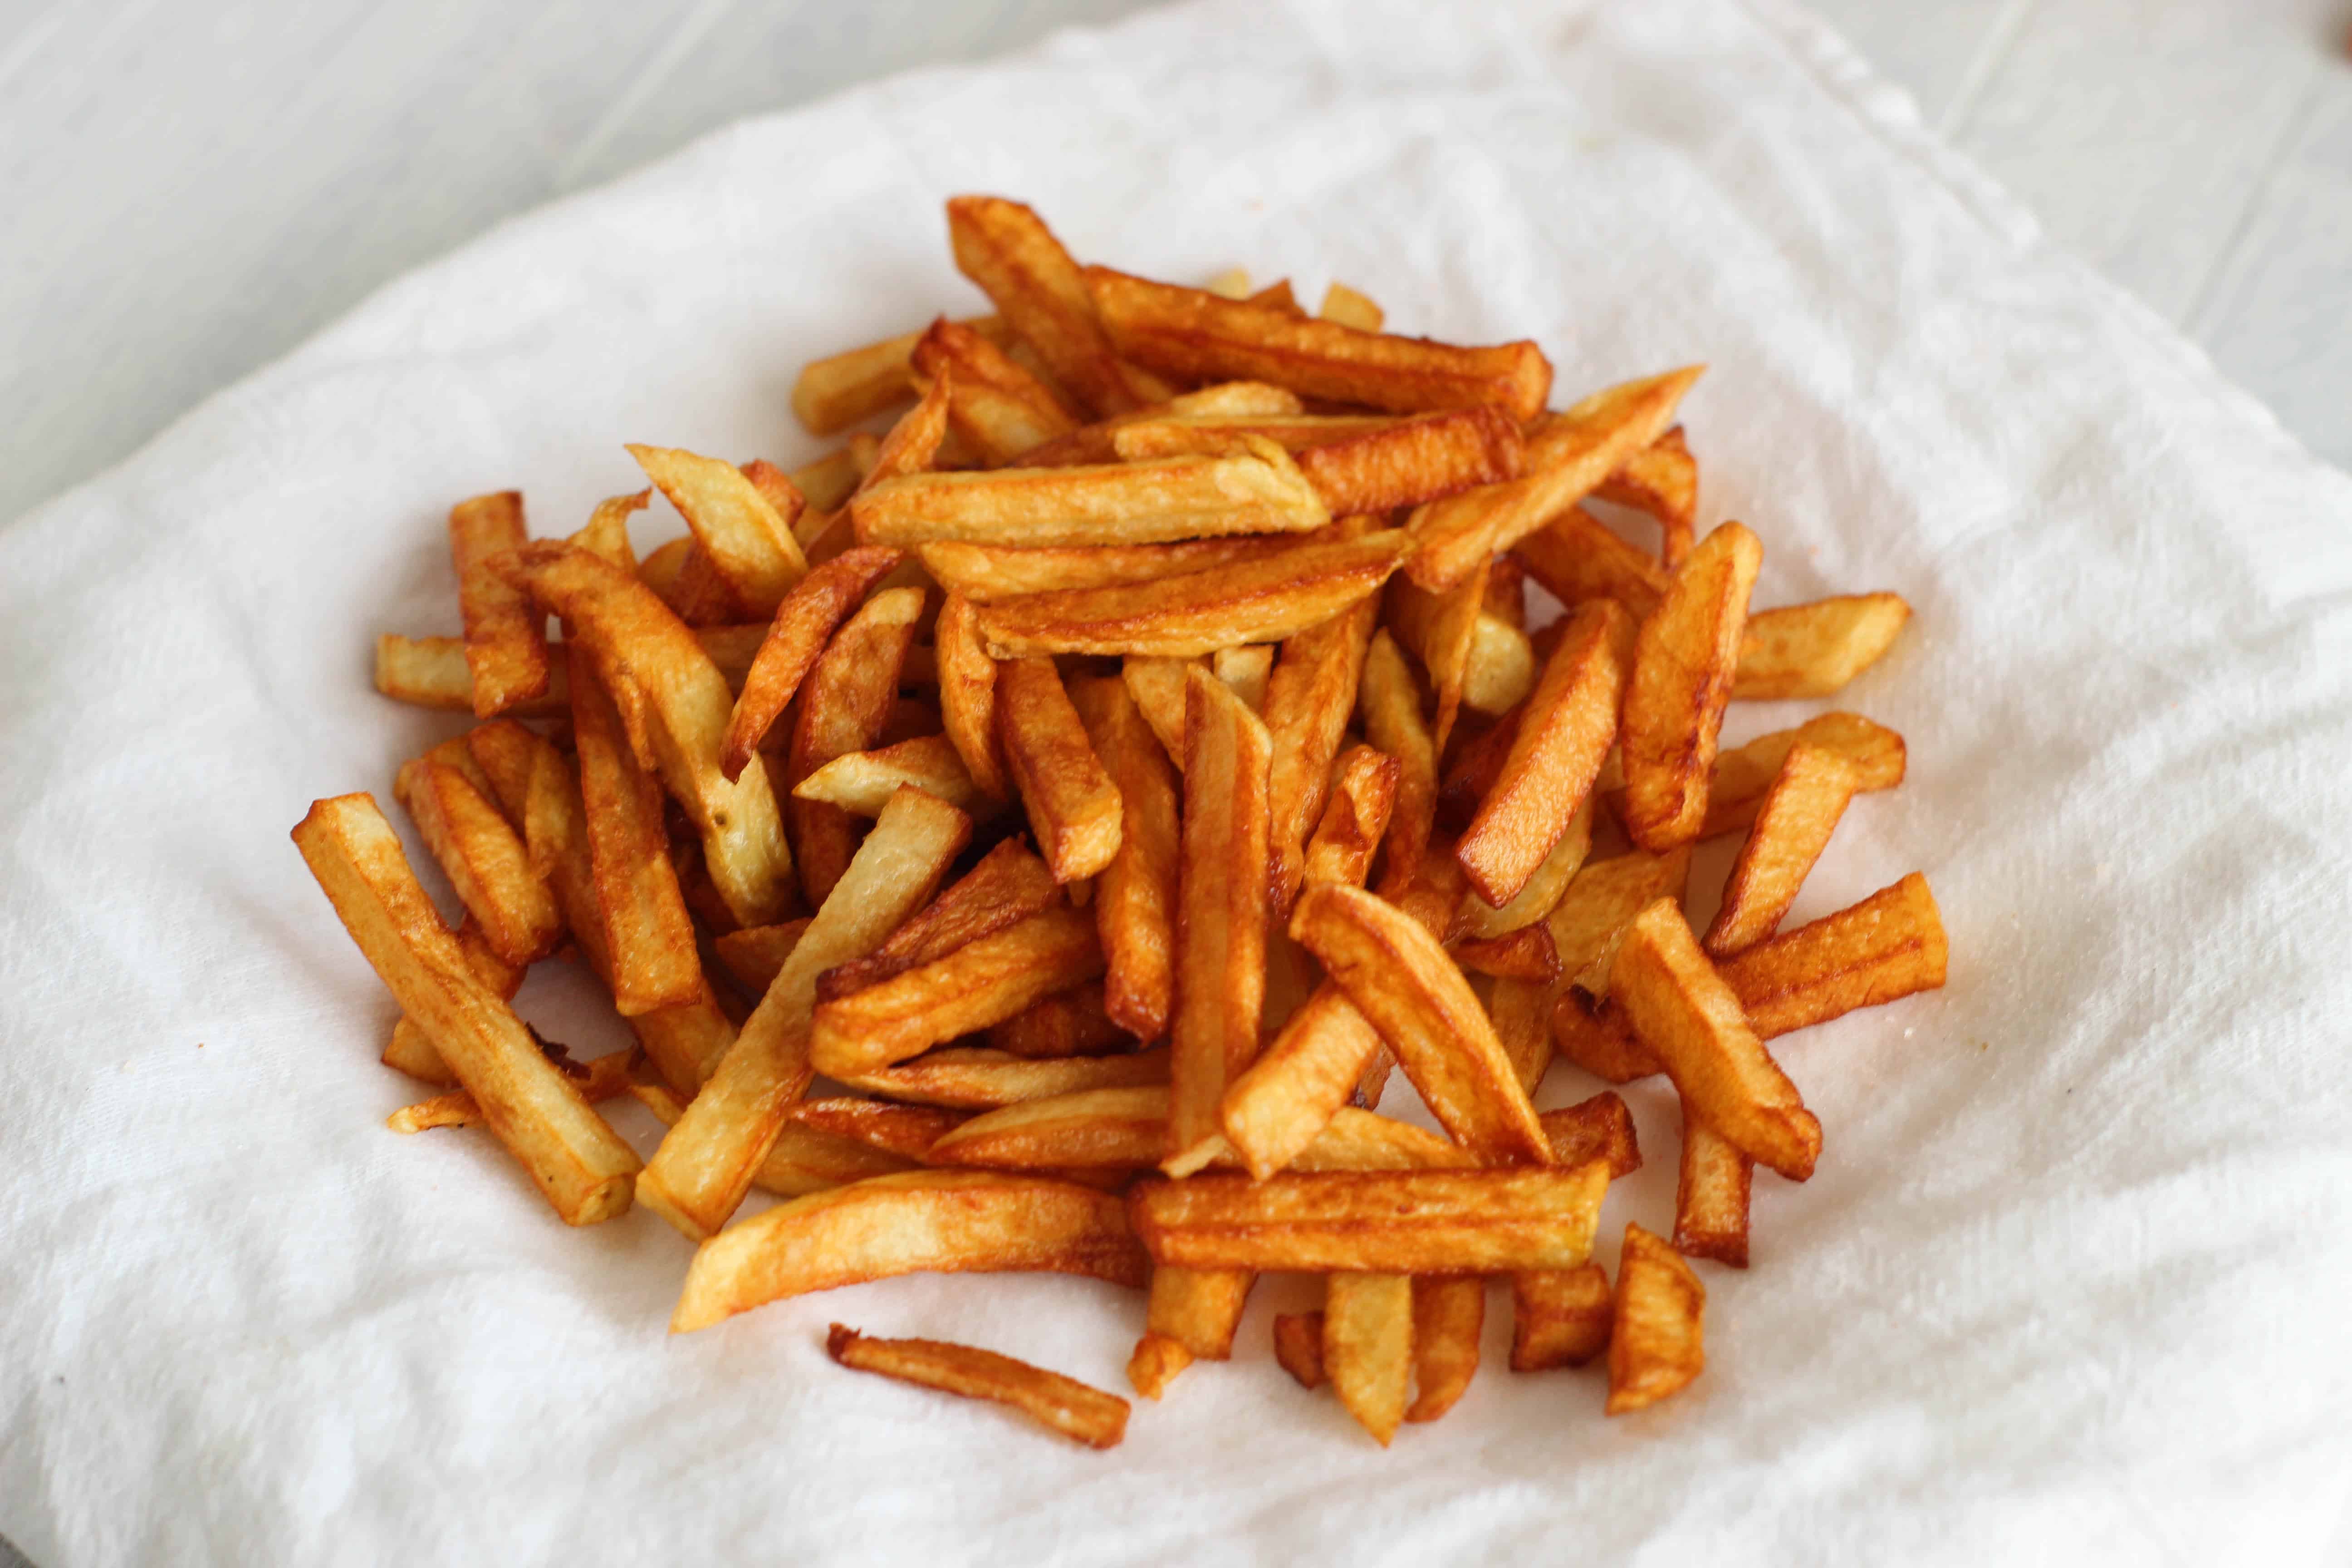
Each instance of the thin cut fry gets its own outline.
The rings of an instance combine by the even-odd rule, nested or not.
[[[1328,796],[1321,816],[1305,847],[1300,880],[1305,883],[1334,882],[1360,887],[1391,819],[1401,770],[1395,759],[1360,743],[1349,749],[1330,768]],[[1283,754],[1277,740],[1275,776],[1282,773]],[[1286,919],[1286,902],[1277,902],[1276,912]]]
[[[1044,222],[1027,205],[992,196],[964,195],[947,203],[950,237],[957,268],[989,296],[1009,326],[1035,350],[1056,381],[1069,389],[1098,416],[1114,416],[1165,399],[1170,391],[1156,376],[1118,358],[1105,332],[1079,268]]]
[[[1388,512],[1517,477],[1525,457],[1520,433],[1515,422],[1495,408],[1476,407],[1409,418],[1302,416],[1252,418],[1180,416],[1124,424],[1112,433],[1113,450],[1130,462],[1187,454],[1214,456],[1243,449],[1243,437],[1256,436],[1277,442],[1291,452],[1297,467],[1334,516]]]
[[[1119,849],[1097,879],[1095,910],[1105,959],[1104,1006],[1110,1018],[1139,1040],[1156,1040],[1165,1035],[1173,1001],[1175,928],[1181,850],[1181,810],[1176,773],[1122,679],[1105,678],[1076,681],[1069,690],[1097,756],[1118,792],[1123,816]]]
[[[550,668],[543,614],[537,611],[519,589],[487,566],[491,558],[527,542],[520,492],[504,490],[460,502],[449,514],[448,530],[466,635],[466,657],[473,689],[473,709],[478,717],[488,719],[548,692]]]
[[[997,667],[980,637],[974,605],[959,594],[949,594],[940,612],[934,629],[940,701],[944,727],[977,790],[994,800],[1007,799],[1010,787],[997,731],[996,710]]]
[[[921,1160],[882,1145],[805,1123],[796,1118],[785,1122],[754,1176],[753,1185],[782,1197],[799,1197],[876,1177],[920,1168]],[[632,1085],[629,1092],[667,1126],[674,1126],[684,1113],[688,1102],[672,1090],[659,1086]],[[921,1108],[888,1107],[895,1111]]]
[[[871,486],[851,500],[851,516],[860,542],[908,545],[950,541],[1030,546],[1141,545],[1210,536],[1312,531],[1331,521],[1325,503],[1278,444],[1244,437],[1244,450],[1223,457],[1181,456],[1138,463],[1046,468],[1013,468],[978,472],[912,474]]]
[[[899,672],[923,607],[923,590],[898,586],[876,592],[835,634],[810,672],[802,693],[782,780],[792,789],[825,763],[875,745],[887,723],[897,697]],[[850,813],[835,804],[795,796],[786,802],[786,819],[793,830],[801,880],[810,903],[821,906],[845,870],[856,848],[856,828]]]
[[[1678,1177],[1674,1237],[1674,1248],[1687,1256],[1706,1258],[1740,1268],[1748,1268],[1749,1203],[1753,1161],[1692,1114],[1686,1104],[1683,1109],[1683,1142]]]
[[[1659,609],[1641,626],[1624,698],[1622,752],[1625,771],[1624,824],[1637,845],[1658,853],[1699,837],[1706,813],[1708,786],[1749,596],[1761,559],[1761,548],[1752,532],[1737,523],[1727,523],[1708,534],[1676,570]]]
[[[1385,1447],[1404,1415],[1413,1366],[1414,1281],[1406,1276],[1348,1271],[1330,1274],[1327,1285],[1322,1355],[1324,1368],[1342,1405]]]
[[[1839,752],[1856,764],[1860,773],[1857,789],[1867,792],[1895,787],[1905,776],[1907,752],[1900,734],[1852,712],[1833,712],[1821,715],[1794,729],[1770,732],[1717,755],[1710,782],[1707,811],[1700,837],[1710,837],[1748,827],[1780,771],[1790,750],[1800,740]]]
[[[1612,1415],[1640,1410],[1681,1390],[1704,1369],[1703,1322],[1706,1290],[1690,1266],[1665,1242],[1636,1224],[1628,1223],[1621,1262],[1609,1349],[1609,1396],[1605,1412]]]
[[[1021,843],[1009,839],[1001,841],[965,875],[894,931],[868,956],[829,970],[818,977],[815,994],[820,1002],[837,999],[943,957],[968,943],[1019,923],[1061,901],[1061,892],[1045,864]]]
[[[791,528],[798,508],[789,516],[781,514],[761,489],[733,465],[679,449],[632,445],[629,449],[643,469],[684,516],[695,536],[699,552],[729,584],[746,616],[763,616],[772,613],[786,593],[807,571],[807,563]]]
[[[396,1021],[380,1059],[383,1064],[420,1081],[445,1089],[457,1083],[456,1078],[422,1028],[404,1015]],[[526,972],[520,967],[509,965],[492,951],[470,918],[461,921],[453,934],[468,965],[478,979],[503,1000],[511,1001],[520,989]]]
[[[1326,1382],[1321,1346],[1325,1314],[1320,1310],[1304,1313],[1276,1315],[1272,1323],[1276,1360],[1304,1388],[1312,1390]]]
[[[1372,745],[1399,763],[1400,773],[1387,838],[1386,885],[1402,886],[1417,873],[1433,827],[1438,781],[1436,750],[1421,710],[1420,694],[1413,677],[1391,636],[1384,629],[1372,637],[1363,665],[1360,701],[1365,733]]]
[[[1514,1318],[1510,1368],[1517,1373],[1584,1365],[1601,1353],[1609,1342],[1613,1309],[1607,1273],[1595,1261],[1567,1270],[1520,1271],[1511,1276]]]
[[[1486,1305],[1486,1281],[1481,1277],[1422,1277],[1412,1280],[1412,1322],[1415,1395],[1403,1418],[1415,1423],[1433,1421],[1446,1414],[1468,1388],[1477,1370]]]
[[[836,1322],[829,1331],[826,1352],[841,1365],[966,1397],[984,1399],[1015,1408],[1066,1436],[1099,1450],[1116,1447],[1123,1438],[1129,1410],[1127,1401],[1072,1379],[1001,1354],[946,1342],[915,1339],[877,1340]]]
[[[995,707],[1001,748],[1039,846],[1057,881],[1066,883],[1095,876],[1111,863],[1123,839],[1123,805],[1119,791],[1096,754],[1079,717],[1051,659],[1027,657],[999,666]]]
[[[570,653],[574,737],[579,757],[579,784],[611,988],[616,1008],[625,1018],[692,1002],[704,986],[696,935],[670,854],[658,785],[630,751],[613,703],[576,648]]]
[[[721,753],[721,769],[730,779],[737,778],[796,694],[838,626],[873,587],[900,563],[904,553],[885,546],[854,548],[816,568],[793,587],[778,606],[730,714]]]
[[[1770,936],[1794,900],[1807,873],[1823,850],[1857,787],[1861,773],[1853,762],[1837,752],[1800,741],[1789,752],[1780,777],[1768,793],[1727,882],[1723,901],[1702,943],[1717,959],[1727,958]]]
[[[1721,973],[1738,996],[1757,1033],[1767,1038],[1944,984],[1949,951],[1938,910],[1925,878],[1916,871],[1852,907],[1749,948],[1724,964]]]
[[[1885,654],[1909,619],[1911,606],[1896,594],[1876,593],[1841,596],[1754,614],[1746,622],[1732,696],[1739,700],[1813,698],[1832,696]]]
[[[1078,1167],[1112,1167],[1142,1170],[1157,1163],[1164,1145],[1170,1096],[1164,1084],[1086,1090],[1019,1103],[968,1119],[932,1145],[928,1156],[932,1163],[1015,1169],[1048,1170]]]
[[[1333,763],[1355,705],[1380,602],[1369,595],[1330,618],[1289,636],[1268,680],[1263,710],[1272,746],[1268,789],[1271,914],[1276,922],[1285,921],[1307,871],[1306,839],[1318,820],[1334,777]],[[1377,764],[1369,760],[1356,764],[1353,787],[1371,792],[1353,800],[1357,827],[1370,830],[1361,847],[1368,861],[1384,831],[1396,792],[1395,765],[1388,763],[1384,790],[1361,772]],[[1348,880],[1361,882],[1365,873],[1360,867]],[[1376,793],[1381,804],[1369,815]]]

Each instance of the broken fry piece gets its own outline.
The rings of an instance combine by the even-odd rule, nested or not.
[[[1328,1276],[1323,1326],[1322,1363],[1341,1405],[1385,1447],[1404,1415],[1413,1367],[1414,1280],[1404,1275],[1341,1271]]]
[[[520,492],[506,491],[474,498],[458,504],[448,516],[448,534],[458,583],[459,606],[466,630],[465,657],[471,681],[473,711],[486,720],[513,709],[518,703],[547,694],[551,675],[544,617],[518,588],[488,566],[493,557],[527,542]]]
[[[1706,1258],[1743,1269],[1748,1265],[1748,1224],[1752,1161],[1691,1112],[1686,1103],[1683,1109],[1683,1142],[1676,1191],[1674,1247],[1686,1256]]]
[[[1069,691],[1097,755],[1119,795],[1123,817],[1119,848],[1097,879],[1095,910],[1106,963],[1103,1005],[1109,1017],[1139,1040],[1156,1040],[1165,1036],[1173,999],[1176,917],[1181,855],[1181,809],[1176,772],[1123,680],[1101,677],[1075,682]]]
[[[1841,596],[1752,614],[1745,626],[1732,695],[1741,700],[1812,698],[1832,696],[1887,651],[1911,616],[1910,605],[1896,594],[1878,593]]]
[[[1588,1262],[1566,1270],[1521,1271],[1511,1276],[1514,1321],[1510,1366],[1514,1373],[1530,1373],[1585,1365],[1604,1350],[1610,1339],[1614,1306],[1607,1275],[1598,1262]]]
[[[1640,1410],[1681,1390],[1699,1374],[1704,1366],[1703,1321],[1706,1290],[1690,1266],[1664,1241],[1636,1224],[1628,1224],[1622,1257],[1609,1346],[1609,1415]]]

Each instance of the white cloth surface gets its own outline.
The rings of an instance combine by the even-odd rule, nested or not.
[[[979,68],[926,72],[721,133],[636,176],[517,221],[389,289],[293,356],[204,406],[125,466],[9,530],[0,888],[0,1529],[45,1568],[206,1562],[1292,1561],[2333,1562],[2350,1550],[2352,1100],[2341,1065],[2352,833],[2341,773],[2352,754],[2352,480],[2315,462],[2148,313],[2058,254],[1825,32],[1774,1],[1675,0],[1461,14],[1360,0],[1215,0]],[[1607,1421],[1597,1374],[1507,1373],[1507,1306],[1491,1304],[1486,1371],[1453,1415],[1383,1450],[1271,1365],[1266,1320],[1297,1285],[1263,1285],[1231,1365],[1195,1368],[1106,1456],[1058,1443],[992,1409],[835,1371],[820,1349],[825,1323],[969,1340],[1118,1388],[1141,1299],[1061,1278],[911,1278],[776,1304],[688,1338],[664,1336],[688,1248],[656,1215],[568,1231],[484,1136],[384,1131],[415,1088],[373,1061],[393,1010],[285,837],[311,796],[371,787],[458,721],[392,706],[368,688],[373,635],[456,629],[441,515],[462,495],[519,485],[541,533],[638,480],[625,439],[793,461],[814,452],[785,401],[801,361],[977,301],[947,259],[940,200],[975,188],[1034,202],[1082,257],[1181,279],[1232,266],[1365,288],[1401,330],[1474,341],[1535,335],[1559,367],[1557,399],[1695,358],[1713,366],[1685,407],[1707,516],[1748,521],[1767,543],[1758,605],[1891,587],[1917,609],[1898,649],[1841,700],[1907,735],[1910,780],[1854,805],[1791,919],[1810,918],[1924,868],[1953,943],[1948,989],[1785,1039],[1778,1052],[1826,1128],[1820,1173],[1803,1187],[1759,1177],[1751,1271],[1708,1267],[1707,1372],[1680,1398]],[[1611,1196],[1602,1233],[1670,1223],[1676,1120],[1665,1093],[1629,1089],[1651,1163]],[[586,1051],[618,1042],[558,981],[532,982],[523,1009]],[[1736,710],[1733,737],[1791,721],[1812,704]],[[1591,1090],[1559,1068],[1542,1104]]]

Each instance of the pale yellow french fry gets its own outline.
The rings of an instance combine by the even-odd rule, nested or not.
[[[686,519],[702,555],[730,586],[744,615],[754,617],[771,615],[787,592],[807,572],[807,563],[791,527],[799,507],[789,517],[779,512],[767,495],[734,465],[679,449],[632,445],[629,449],[645,471]],[[785,492],[795,504],[801,500],[785,480]]]
[[[1412,1371],[1413,1281],[1408,1275],[1336,1272],[1328,1277],[1321,1363],[1342,1405],[1385,1447],[1404,1415]]]
[[[979,795],[952,742],[944,735],[929,735],[871,751],[848,753],[832,760],[803,778],[793,790],[797,798],[825,802],[862,817],[877,817],[898,787],[912,785],[979,816],[990,816],[996,804]]]

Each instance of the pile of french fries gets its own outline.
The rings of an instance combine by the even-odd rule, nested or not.
[[[1310,317],[1286,285],[1183,288],[1076,263],[1026,206],[968,196],[947,204],[955,262],[997,309],[813,363],[794,410],[821,437],[889,419],[799,470],[634,446],[649,489],[605,501],[569,537],[530,539],[515,492],[467,500],[448,519],[463,637],[382,638],[376,682],[386,695],[479,721],[400,769],[394,792],[464,909],[446,925],[369,795],[319,800],[292,837],[401,1011],[383,1060],[442,1092],[394,1116],[399,1131],[480,1123],[511,1152],[566,1223],[604,1222],[641,1201],[696,1243],[671,1328],[688,1332],[771,1300],[913,1271],[1059,1270],[1147,1291],[1129,1381],[1156,1401],[1192,1361],[1227,1359],[1258,1274],[1323,1276],[1323,1309],[1273,1321],[1280,1364],[1338,1399],[1380,1442],[1452,1406],[1475,1373],[1489,1279],[1508,1280],[1515,1373],[1606,1362],[1610,1415],[1666,1398],[1702,1369],[1704,1288],[1688,1259],[1747,1267],[1752,1169],[1805,1181],[1822,1132],[1767,1041],[1944,983],[1946,936],[1920,874],[1794,931],[1781,921],[1850,802],[1903,779],[1903,739],[1849,711],[1720,749],[1728,701],[1832,696],[1888,649],[1909,610],[1885,592],[1750,612],[1761,544],[1737,521],[1696,535],[1698,465],[1675,415],[1696,366],[1627,383],[1548,412],[1553,369],[1532,342],[1474,348],[1387,334],[1370,300],[1337,284]],[[988,1351],[833,1329],[841,1364],[1013,1405],[1098,1447],[1124,1434],[1127,1401]],[[1534,1100],[1556,1056],[1611,1084],[1663,1073],[1681,1103],[1680,1179],[1670,1237],[1629,1223],[1614,1282],[1591,1254],[1607,1186],[1641,1163],[1632,1115],[1613,1090],[1540,1112]],[[604,984],[636,1047],[586,1063],[541,1040],[509,1005],[527,966],[566,952]],[[1684,913],[1693,846],[1746,837],[1703,932]],[[628,525],[657,488],[688,531],[638,559]],[[643,1163],[596,1107],[636,1100],[667,1128]],[[1442,1131],[1379,1112],[1398,1068]],[[1564,612],[1531,627],[1530,582]],[[737,1218],[754,1186],[785,1200]]]

